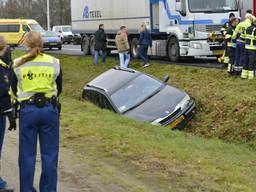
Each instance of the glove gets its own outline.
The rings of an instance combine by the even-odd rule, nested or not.
[[[6,115],[9,121],[10,125],[8,129],[10,131],[16,130],[17,125],[16,124],[15,111],[11,111],[7,113],[6,114]]]

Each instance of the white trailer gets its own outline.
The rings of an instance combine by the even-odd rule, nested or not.
[[[209,56],[220,55],[222,49],[222,44],[215,39],[217,38],[209,39],[209,34],[220,30],[222,26],[228,19],[229,14],[232,12],[239,17],[239,3],[235,0],[71,0],[72,22],[72,26],[74,33],[79,33],[83,36],[81,47],[84,54],[93,54],[94,48],[94,33],[98,28],[99,24],[104,24],[108,40],[108,50],[112,50],[116,49],[114,41],[115,35],[120,26],[124,25],[128,28],[129,34],[129,39],[131,46],[131,53],[133,57],[138,57],[138,51],[137,47],[139,35],[139,27],[142,23],[146,23],[151,33],[153,41],[152,51],[148,52],[155,56],[165,56],[169,57],[171,61],[178,61],[180,57]]]
[[[240,5],[241,11],[241,15],[244,20],[244,17],[246,13],[247,10],[252,10],[253,14],[256,15],[256,0],[246,0],[239,2],[242,4]]]

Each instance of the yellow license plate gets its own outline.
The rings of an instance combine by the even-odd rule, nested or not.
[[[213,50],[213,55],[218,56],[219,55],[223,55],[224,53],[224,51],[222,50],[215,50],[214,52]]]
[[[183,115],[181,116],[173,122],[167,126],[172,129],[173,129],[182,122],[185,118]]]
[[[57,43],[50,43],[50,45],[57,45]]]

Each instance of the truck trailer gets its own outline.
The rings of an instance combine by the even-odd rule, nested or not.
[[[136,58],[138,55],[138,50],[139,28],[142,23],[146,24],[151,33],[153,44],[152,49],[149,50],[149,54],[155,56],[166,56],[172,61],[177,61],[182,57],[209,56],[216,56],[221,55],[223,49],[222,42],[218,41],[218,35],[211,35],[219,31],[224,23],[228,21],[229,14],[233,12],[237,17],[240,16],[238,0],[71,0],[72,28],[74,32],[82,35],[81,49],[85,55],[94,53],[94,34],[100,24],[104,24],[108,42],[107,47],[109,52],[116,49],[114,38],[120,26],[126,26],[130,35],[128,35],[131,49],[131,55]]]
[[[241,15],[243,19],[247,10],[252,10],[254,15],[256,15],[256,0],[243,0],[245,1],[241,1],[241,7],[240,5],[241,9]]]

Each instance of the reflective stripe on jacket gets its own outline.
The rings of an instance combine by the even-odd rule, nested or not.
[[[253,25],[249,27],[246,31],[246,39],[245,37],[246,41],[245,48],[249,50],[256,50],[256,26]]]
[[[18,81],[17,90],[18,90],[17,94],[17,98],[19,102],[26,100],[27,100],[37,93],[45,93],[46,97],[50,98],[54,96],[57,96],[57,89],[56,80],[58,76],[60,73],[60,67],[59,60],[51,56],[44,54],[40,55],[38,55],[35,59],[24,64],[14,69],[14,71],[17,77]],[[15,63],[14,61],[14,65],[15,67]]]
[[[245,20],[245,21],[238,24],[232,36],[232,39],[238,39],[241,38],[239,39],[243,41],[245,40],[245,36],[247,35],[245,35],[247,28],[251,26],[251,21],[248,19]]]

